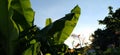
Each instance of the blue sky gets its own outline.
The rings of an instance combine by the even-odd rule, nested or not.
[[[43,28],[45,26],[45,22],[46,18],[52,18],[53,22],[54,21],[65,16],[65,14],[66,14],[70,13],[71,9],[72,9],[77,5],[79,5],[81,9],[81,14],[77,24],[73,32],[73,33],[85,35],[83,36],[87,36],[88,35],[98,28],[103,28],[103,26],[98,24],[98,20],[104,19],[105,15],[106,17],[108,13],[108,6],[113,6],[113,10],[115,10],[120,7],[119,4],[120,6],[120,0],[31,0],[33,10],[35,11],[35,20],[34,24],[41,28]]]

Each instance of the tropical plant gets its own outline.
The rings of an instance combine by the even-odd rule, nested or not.
[[[103,29],[98,29],[94,32],[93,37],[95,38],[93,42],[94,47],[101,47],[99,49],[103,51],[105,51],[105,53],[112,53],[113,55],[118,55],[116,54],[115,53],[115,52],[113,54],[112,50],[113,52],[113,46],[115,50],[116,51],[118,47],[119,49],[120,46],[120,27],[119,29],[120,25],[120,8],[118,9],[114,12],[113,13],[112,8],[110,5],[109,10],[108,16],[105,17],[104,20],[99,20],[99,23],[104,25],[107,26]]]
[[[33,11],[31,7],[30,2],[29,0],[0,0],[0,16],[1,14],[0,19],[0,33],[2,36],[0,38],[1,39],[0,44],[1,48],[0,52],[1,50],[0,54],[5,55],[14,55],[17,49],[18,44],[19,46],[19,42],[18,40],[20,35],[20,31],[21,32],[27,29],[28,29],[33,26],[34,11]]]
[[[47,21],[46,23],[50,23],[50,24],[45,27],[46,28],[41,29],[40,33],[41,33],[39,40],[40,40],[41,44],[41,49],[43,52],[44,53],[48,52],[47,51],[53,54],[57,54],[57,52],[59,52],[63,51],[62,47],[64,47],[64,44],[63,43],[66,38],[69,37],[69,36],[73,30],[77,23],[80,13],[80,7],[79,9],[78,5],[73,9],[72,8],[71,13],[68,14],[64,17],[60,19],[55,21],[56,22],[51,23],[52,22],[51,21]],[[51,19],[46,19],[49,20]],[[48,44],[43,44],[46,43]]]
[[[31,5],[29,0],[0,0],[0,31],[0,55],[40,55],[41,53],[44,54],[48,53],[56,55],[57,54],[63,54],[60,52],[65,52],[64,47],[66,47],[63,43],[65,39],[69,36],[76,25],[79,18],[80,13],[80,9],[78,5],[72,10],[71,9],[71,13],[68,14],[64,17],[55,21],[56,22],[52,22],[51,19],[47,19],[46,23],[46,27],[42,29],[40,29],[34,25],[34,13],[36,13],[32,10]]]

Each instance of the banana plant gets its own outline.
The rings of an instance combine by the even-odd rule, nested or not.
[[[64,17],[52,23],[51,19],[48,19],[46,26],[46,27],[40,30],[36,26],[35,27],[33,23],[34,21],[34,13],[35,13],[32,9],[31,7],[30,0],[0,0],[0,16],[1,14],[0,19],[0,36],[1,34],[0,39],[0,55],[37,55],[41,53],[39,52],[43,52],[44,55],[44,49],[45,51],[45,52],[49,52],[53,54],[55,54],[58,52],[52,53],[55,51],[53,50],[57,50],[57,48],[63,46],[63,43],[66,38],[70,35],[76,24],[79,18],[80,13],[80,9],[77,5],[72,11],[71,9],[71,13],[68,14]],[[47,47],[51,47],[49,49],[45,48]],[[54,46],[55,48],[52,50],[52,49]],[[52,52],[50,50],[54,51]]]
[[[68,36],[69,38],[69,36],[73,30],[76,25],[79,18],[80,13],[80,9],[78,5],[74,7],[71,11],[71,13],[65,15],[65,17],[59,19],[52,23],[49,22],[51,21],[47,21],[50,19],[46,19],[48,20],[45,22],[50,24],[45,27],[46,28],[41,29],[40,34],[41,34],[39,38],[39,40],[41,43],[41,49],[44,53],[49,52],[53,54],[56,54],[55,51],[60,52],[58,51],[59,47],[62,47],[63,46],[63,42],[65,41]]]

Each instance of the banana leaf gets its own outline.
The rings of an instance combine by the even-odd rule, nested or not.
[[[47,40],[51,39],[54,41],[50,44],[56,45],[57,44],[63,44],[64,40],[68,37],[69,37],[69,36],[73,30],[76,25],[79,18],[80,13],[80,9],[78,5],[74,7],[71,11],[72,12],[66,15],[66,16],[62,18],[57,20],[49,25],[42,29],[41,30],[41,37],[39,38],[41,42],[43,39],[43,43],[45,41],[49,41]]]
[[[46,21],[46,26],[50,25],[52,22],[51,18],[47,18]]]
[[[8,6],[9,6],[8,3],[10,4],[11,2],[11,0],[0,0],[0,36],[1,34],[0,39],[0,52],[1,50],[0,55],[13,55],[16,47],[17,42],[14,41],[18,38],[18,29],[16,23],[11,19],[13,18],[11,18],[13,14],[11,10],[10,10]]]
[[[24,32],[24,31],[28,30],[26,33],[29,32],[29,28],[31,28],[33,26],[34,18],[34,12],[31,7],[30,0],[13,0],[11,3],[11,7],[13,10],[14,14],[12,19],[16,22],[19,29],[20,34],[19,37],[20,38],[24,38],[28,39],[31,38],[32,34],[31,33],[31,37],[30,35],[28,36],[24,36]],[[18,48],[21,54],[23,53],[23,55],[27,55],[32,54],[30,55],[35,55],[38,53],[33,54],[33,52],[37,50],[34,50],[34,47],[36,46],[29,47],[32,45],[25,46],[27,45],[23,45],[23,46],[24,47],[20,47]],[[28,44],[29,42],[23,40],[25,42],[22,42]],[[23,44],[19,45],[20,46],[22,46],[22,45]],[[21,33],[22,31],[23,33]],[[32,51],[33,49],[34,51]]]
[[[33,26],[34,16],[34,12],[31,7],[30,1],[28,0],[13,0],[11,3],[11,8],[13,9],[14,13],[13,18],[12,18],[18,25],[20,29],[20,31],[22,31],[29,28]]]
[[[18,52],[15,50],[19,47],[16,46],[20,43],[18,43],[19,33],[24,30],[31,27],[32,25],[33,27],[34,16],[34,12],[31,7],[30,2],[29,0],[0,0],[0,35],[1,33],[0,40],[0,48],[1,46],[0,51],[0,55],[13,55],[16,53],[14,52]]]

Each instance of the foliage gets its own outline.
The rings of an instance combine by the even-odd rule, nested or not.
[[[47,55],[65,55],[69,54],[74,55],[85,55],[88,53],[94,54],[97,55],[119,55],[120,53],[120,16],[120,8],[118,9],[114,12],[112,11],[112,7],[109,7],[109,11],[108,16],[106,16],[104,20],[99,20],[99,23],[105,25],[106,25],[105,29],[97,29],[92,36],[94,37],[93,43],[89,46],[84,47],[79,49],[72,49],[74,50],[72,53],[68,51],[68,48],[63,43],[66,38],[70,35],[76,25],[80,15],[80,11],[81,11],[78,5],[73,8],[70,13],[65,15],[65,17],[59,19],[54,22],[52,22],[51,18],[46,19],[46,25],[43,29],[39,29],[36,25],[34,25],[34,12],[31,7],[30,0],[0,0],[0,21],[0,55],[42,55],[40,54]],[[91,52],[92,51],[94,52]]]
[[[57,54],[57,52],[61,51],[59,52],[63,51],[62,48],[65,47],[63,43],[66,38],[69,37],[69,36],[74,28],[78,20],[80,13],[80,7],[79,9],[78,5],[71,11],[72,12],[68,14],[64,17],[60,19],[59,19],[45,27],[46,28],[41,29],[40,34],[41,32],[40,39],[39,37],[41,44],[41,49],[45,54],[47,51],[53,54]],[[46,43],[48,44],[43,44]]]
[[[98,49],[103,51],[105,55],[111,55],[109,54],[114,55],[116,55],[120,52],[116,50],[120,47],[120,27],[119,29],[120,25],[120,8],[118,9],[114,12],[113,13],[112,8],[110,5],[109,10],[108,16],[105,17],[104,20],[99,20],[99,23],[105,25],[106,25],[105,29],[98,29],[94,32],[93,37],[95,38],[93,42],[94,47],[101,47]]]
[[[47,18],[46,21],[46,26],[50,25],[52,22],[51,18]]]
[[[65,52],[66,47],[67,46],[63,45],[63,41],[69,36],[76,25],[80,14],[80,9],[78,5],[72,10],[71,9],[71,13],[68,14],[64,17],[60,19],[59,19],[52,23],[51,19],[47,19],[46,23],[46,27],[40,30],[40,29],[33,24],[34,20],[34,12],[31,7],[30,1],[28,0],[0,0],[0,18],[0,35],[1,33],[0,40],[0,55],[40,55],[42,53],[44,54],[49,53],[53,55],[60,54],[64,54],[63,51]]]
[[[34,11],[32,10],[30,6],[31,6],[29,0],[0,0],[0,9],[1,7],[0,12],[0,16],[1,14],[0,19],[0,27],[1,25],[0,29],[0,33],[2,36],[0,38],[1,39],[0,43],[1,49],[4,49],[2,50],[4,51],[0,50],[1,52],[0,54],[7,55],[14,55],[16,50],[17,50],[17,46],[20,45],[17,43],[19,43],[17,39],[18,39],[20,34],[19,33],[26,29],[30,28],[33,24]]]

